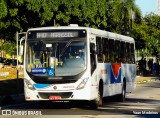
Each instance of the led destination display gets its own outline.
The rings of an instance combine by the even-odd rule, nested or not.
[[[78,32],[47,32],[43,33],[36,33],[36,38],[57,38],[70,37],[77,37],[78,36]]]
[[[82,37],[86,37],[86,30],[46,30],[42,31],[29,31],[28,34],[28,39],[46,39],[61,38],[73,38]]]

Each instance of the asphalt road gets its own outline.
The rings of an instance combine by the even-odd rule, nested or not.
[[[155,117],[160,117],[160,82],[158,79],[157,81],[151,82],[146,83],[137,85],[137,86],[136,90],[132,93],[127,94],[127,97],[125,102],[118,102],[117,103],[115,95],[114,97],[109,97],[104,99],[104,102],[102,107],[97,107],[99,108],[95,110],[88,107],[86,103],[81,102],[67,103],[53,103],[49,102],[45,103],[45,107],[40,105],[40,102],[32,102],[28,103],[28,102],[12,104],[10,105],[4,106],[0,109],[5,110],[10,110],[12,114],[12,115],[16,115],[18,113],[21,115],[28,114],[33,115],[31,114],[40,115],[42,114],[42,116],[38,116],[38,118],[45,117],[44,115],[55,115],[56,117],[60,117],[65,115],[65,118],[70,117],[93,118],[97,117],[99,118],[108,116],[115,117],[122,115],[122,117],[129,116],[127,115],[134,117],[143,117],[141,116],[148,117],[153,117],[152,114]],[[23,100],[23,96],[21,96],[22,98]]]

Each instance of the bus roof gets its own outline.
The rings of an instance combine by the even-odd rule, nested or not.
[[[84,27],[76,25],[72,25],[68,26],[56,26],[44,27],[32,28],[27,31],[31,31],[46,30],[50,30],[55,29],[60,30],[65,29],[63,30],[67,29],[71,29],[69,30],[74,29],[84,29],[88,31],[86,32],[91,32],[89,33],[97,35],[99,36],[106,37],[111,39],[120,40],[128,42],[130,42],[134,43],[134,39],[131,37],[119,34],[113,33],[108,31],[92,28],[88,27]]]

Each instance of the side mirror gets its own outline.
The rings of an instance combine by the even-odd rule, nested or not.
[[[90,49],[91,53],[95,55],[96,54],[98,54],[99,50],[97,49],[99,49],[97,44],[96,47],[94,43],[91,43],[90,46],[91,48]]]
[[[26,37],[22,37],[20,40],[19,52],[19,56],[22,56],[23,54],[24,49],[22,43],[23,40],[24,42],[25,38]]]
[[[22,56],[23,54],[23,48],[24,50],[23,45],[20,45],[19,48],[19,56]]]

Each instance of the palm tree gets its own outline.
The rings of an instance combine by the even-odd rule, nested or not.
[[[127,32],[127,31],[131,30],[132,26],[132,22],[133,16],[134,14],[135,19],[141,19],[141,12],[137,5],[135,4],[135,0],[115,0],[114,3],[115,1],[114,12],[114,17],[116,21],[119,25],[117,26],[119,31],[120,29],[122,34],[126,34]]]

